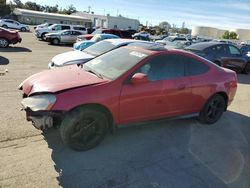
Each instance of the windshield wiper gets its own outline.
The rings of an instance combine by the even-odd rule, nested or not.
[[[92,70],[88,68],[84,67],[85,71],[88,72],[89,72],[96,75],[98,77],[102,79],[103,79],[103,76],[95,71]]]

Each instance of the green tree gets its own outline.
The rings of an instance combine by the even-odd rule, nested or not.
[[[21,1],[22,0],[13,0],[13,1],[16,6],[14,7],[19,8],[23,8],[24,5],[23,4]]]
[[[234,32],[230,32],[229,35],[229,39],[237,39],[237,34]]]
[[[71,5],[66,8],[65,10],[65,7],[62,11],[62,8],[59,12],[59,13],[64,14],[68,14],[69,15],[78,11],[76,9],[71,3]]]
[[[189,32],[188,28],[181,28],[179,31],[180,34],[188,34]]]
[[[222,36],[223,39],[229,39],[230,32],[229,31],[225,31],[223,35]]]
[[[2,16],[9,15],[11,12],[11,7],[8,5],[0,5],[0,18]]]
[[[223,39],[233,39],[233,40],[237,39],[237,34],[234,32],[232,32],[226,31],[222,36]]]
[[[159,23],[159,27],[164,30],[168,31],[171,27],[171,25],[166,21],[162,21],[164,22]]]
[[[38,4],[34,2],[29,1],[25,3],[23,7],[23,8],[31,10],[39,11],[43,11],[45,8],[39,4]]]

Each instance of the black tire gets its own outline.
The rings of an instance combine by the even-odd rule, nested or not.
[[[42,35],[41,33],[41,38],[44,42],[46,39],[45,38],[45,34],[46,34],[48,33],[43,33]]]
[[[7,25],[3,25],[2,27],[7,29],[9,27]]]
[[[222,115],[226,108],[226,102],[223,96],[219,94],[216,94],[210,98],[206,103],[202,110],[200,112],[198,119],[201,123],[209,124],[213,124],[213,123],[217,122]]]
[[[9,41],[8,40],[4,38],[0,38],[0,48],[7,48],[9,45]]]
[[[57,38],[53,38],[55,39],[52,39],[51,43],[54,45],[59,45],[60,44],[60,40]]]
[[[78,108],[68,113],[62,122],[60,129],[60,132],[63,143],[71,148],[75,150],[82,151],[88,150],[93,148],[97,146],[104,138],[108,127],[108,120],[106,116],[103,112],[94,109],[88,108]]]
[[[26,32],[26,28],[24,27],[22,27],[21,30],[22,32]]]
[[[242,72],[242,73],[247,74],[249,74],[250,72],[250,62],[248,62],[244,68]]]

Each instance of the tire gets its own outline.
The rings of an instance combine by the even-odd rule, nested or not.
[[[88,108],[78,108],[68,113],[62,122],[60,129],[60,132],[61,138],[64,144],[68,146],[72,149],[80,151],[83,151],[91,149],[95,147],[104,139],[108,126],[108,120],[106,116],[103,112],[94,109]]]
[[[7,29],[9,27],[7,25],[3,25],[2,27]]]
[[[3,48],[7,48],[9,45],[9,41],[8,40],[4,38],[0,38],[0,47]]]
[[[24,27],[22,27],[21,30],[22,32],[26,32],[26,28]]]
[[[60,41],[58,38],[53,38],[55,39],[52,39],[51,43],[54,45],[59,45]]]
[[[247,74],[249,74],[250,72],[250,62],[248,62],[244,68],[242,72],[242,73]]]
[[[41,33],[41,38],[44,42],[46,39],[45,38],[45,34],[46,34],[48,33],[43,33],[42,35]]]
[[[219,94],[216,94],[210,98],[206,103],[202,110],[200,112],[198,119],[201,123],[208,124],[212,124],[218,121],[222,115],[226,108],[226,102],[223,96]]]

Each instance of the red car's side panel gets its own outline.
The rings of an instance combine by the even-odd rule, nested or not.
[[[119,107],[120,121],[122,123],[127,123],[129,122],[145,120],[154,118],[161,115],[163,106],[163,98],[164,96],[162,92],[163,86],[163,81],[157,81],[155,82],[151,82],[143,84],[135,85],[129,83],[122,86],[121,94],[120,99],[120,109]]]
[[[164,88],[163,92],[164,98],[163,103],[164,108],[162,110],[162,114],[165,116],[176,116],[182,114],[186,114],[193,113],[193,105],[191,99],[190,101],[191,91],[190,81],[188,77],[182,77],[184,78],[180,78],[169,80],[164,80]]]

